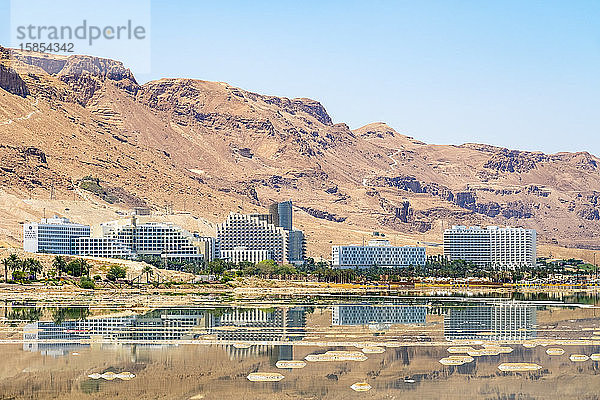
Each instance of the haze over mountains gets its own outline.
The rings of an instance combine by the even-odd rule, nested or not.
[[[506,149],[483,144],[443,145],[427,144],[401,134],[380,121],[351,131],[345,123],[334,124],[321,103],[310,99],[290,99],[252,93],[223,83],[184,79],[162,79],[139,85],[130,71],[119,62],[87,56],[60,56],[0,49],[0,217],[0,240],[13,244],[20,242],[20,222],[39,216],[41,200],[63,201],[71,210],[90,208],[90,213],[80,212],[80,218],[94,224],[111,213],[107,211],[144,204],[157,210],[171,208],[188,211],[213,223],[218,222],[230,211],[261,209],[273,201],[292,199],[298,208],[297,222],[309,234],[309,247],[325,255],[330,242],[348,241],[372,231],[397,232],[400,240],[440,241],[441,229],[452,224],[488,224],[522,226],[538,229],[539,242],[594,249],[600,228],[600,159],[586,152],[547,154]],[[81,189],[81,180],[86,176],[99,179],[99,186],[92,192]]]

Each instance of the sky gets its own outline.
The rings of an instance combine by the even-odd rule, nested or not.
[[[485,143],[511,148],[552,153],[562,151],[586,151],[600,155],[600,1],[533,1],[455,1],[451,0],[397,1],[151,1],[150,72],[135,73],[139,82],[166,77],[182,77],[225,82],[258,93],[289,97],[307,97],[320,101],[336,123],[346,123],[353,129],[372,122],[384,121],[399,132],[427,142],[440,144]],[[0,45],[9,44],[10,24],[0,21]],[[0,17],[10,14],[10,0],[0,0]]]

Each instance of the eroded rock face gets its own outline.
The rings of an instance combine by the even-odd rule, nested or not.
[[[450,189],[444,186],[433,183],[427,183],[418,181],[415,177],[407,176],[398,176],[396,177],[378,177],[367,181],[367,185],[378,187],[394,187],[408,192],[419,193],[426,193],[431,195],[451,202],[462,208],[493,218],[501,215],[507,218],[521,218],[525,219],[534,217],[532,209],[521,201],[514,201],[503,204],[496,202],[478,202],[477,195],[475,191],[470,190],[453,193]],[[404,218],[400,218],[400,215],[407,215],[404,213],[397,214],[395,209],[388,207],[382,207],[386,211],[394,213],[403,222],[410,222]],[[497,191],[496,194],[505,195],[513,195],[521,192],[520,191]],[[537,188],[529,188],[529,192],[541,195],[541,189]]]
[[[528,205],[520,201],[515,201],[513,202],[509,202],[506,206],[502,208],[502,215],[506,218],[528,219],[534,216],[532,208]]]
[[[0,63],[0,87],[10,93],[14,94],[18,96],[25,97],[29,95],[29,90],[26,84],[20,76],[14,71],[10,68]]]
[[[62,69],[56,74],[60,79],[71,86],[79,96],[79,102],[84,105],[90,100],[97,90],[101,88],[103,82],[107,80],[111,81],[119,88],[134,96],[140,88],[130,70],[125,68],[121,62],[89,56],[73,56],[68,58]]]
[[[449,188],[435,183],[429,183],[421,182],[412,176],[402,175],[401,176],[389,177],[378,177],[365,181],[369,186],[382,187],[394,187],[403,190],[415,193],[426,193],[452,202],[455,200],[455,196]]]
[[[501,149],[499,152],[491,156],[489,160],[484,164],[484,168],[496,170],[502,172],[517,173],[524,173],[536,168],[536,165],[541,162],[548,161],[548,157],[546,155],[539,153],[524,152],[515,150]]]
[[[338,216],[329,212],[310,207],[308,207],[298,206],[298,207],[312,216],[321,219],[323,219],[335,222],[343,222],[348,218],[344,217]]]
[[[10,188],[24,187],[28,189],[43,188],[47,189],[54,185],[58,186],[71,187],[69,179],[63,174],[53,171],[48,165],[47,157],[44,151],[39,148],[33,147],[19,147],[0,144],[0,185]]]
[[[592,221],[596,220],[600,220],[600,211],[597,209],[593,207],[589,206],[584,206],[576,213],[582,218]]]
[[[4,50],[9,53],[8,57],[27,65],[35,66],[66,83],[74,90],[77,96],[75,100],[85,106],[97,90],[101,88],[105,81],[111,81],[120,89],[132,95],[136,94],[139,88],[134,76],[121,62],[97,57],[80,55],[66,56],[49,55],[42,53],[29,53]]]

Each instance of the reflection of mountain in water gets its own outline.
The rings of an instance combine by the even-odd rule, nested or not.
[[[257,309],[203,309],[199,308],[181,309],[157,309],[141,315],[125,315],[88,317],[83,319],[58,322],[41,321],[28,324],[23,329],[23,349],[27,351],[37,351],[51,355],[62,355],[77,347],[86,346],[85,341],[105,341],[128,342],[145,345],[169,345],[172,341],[193,339],[206,334],[211,334],[216,340],[287,341],[298,340],[303,337],[306,311],[302,306],[293,308]]]
[[[332,325],[381,325],[404,324],[425,324],[426,320],[426,306],[398,305],[340,305],[333,307],[332,314]]]
[[[536,306],[514,303],[497,304],[468,306],[462,308],[452,308],[444,318],[444,335],[447,340],[464,339],[495,340],[524,340],[533,338],[537,336],[534,326],[536,322]]]

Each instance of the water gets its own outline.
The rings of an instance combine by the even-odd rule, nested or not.
[[[257,295],[241,297],[208,293],[180,296],[176,293],[114,296],[33,296],[26,293],[5,297],[1,326],[0,399],[358,399],[595,399],[600,395],[600,380],[597,376],[600,365],[596,360],[574,361],[569,356],[600,354],[600,312],[596,296],[568,293],[497,294],[421,293],[402,294],[370,293],[366,296],[321,295]],[[282,374],[283,378],[276,382],[249,381],[248,375],[257,372],[259,378],[273,378],[270,373]],[[439,361],[458,356],[468,360],[461,365],[444,365]],[[500,365],[521,369],[525,362],[530,371],[501,372]],[[358,383],[371,388],[358,393],[351,387]]]

